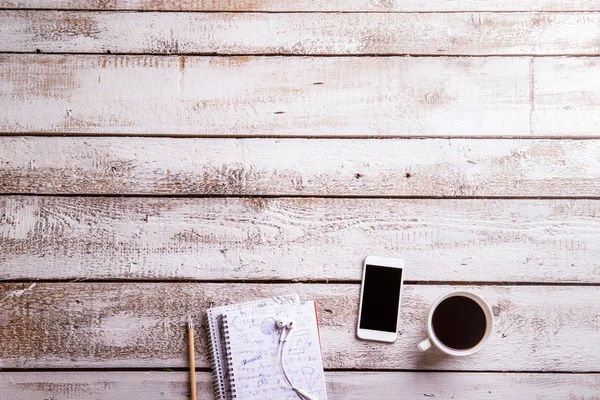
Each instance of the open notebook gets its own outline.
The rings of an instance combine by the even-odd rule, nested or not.
[[[210,341],[210,349],[212,361],[213,378],[215,397],[218,400],[228,400],[232,398],[229,388],[227,365],[227,359],[224,344],[225,339],[223,333],[222,318],[224,313],[239,310],[247,310],[277,305],[283,305],[301,302],[298,294],[287,294],[264,299],[255,300],[249,302],[210,308],[207,313]]]
[[[226,339],[225,346],[227,352],[230,390],[233,398],[279,400],[300,399],[295,391],[286,384],[280,370],[278,348],[280,332],[276,325],[276,318],[281,317],[295,320],[296,324],[284,348],[283,357],[283,365],[293,385],[321,400],[327,399],[324,377],[320,341],[315,304],[311,301],[249,309],[239,309],[225,312],[223,316],[223,327]]]

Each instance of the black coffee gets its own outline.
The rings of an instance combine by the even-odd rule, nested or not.
[[[477,302],[468,297],[460,296],[453,296],[442,301],[436,308],[433,314],[432,321],[433,330],[437,338],[446,346],[453,349],[462,350],[473,348],[482,340],[486,331],[487,325],[486,317],[484,311]]]

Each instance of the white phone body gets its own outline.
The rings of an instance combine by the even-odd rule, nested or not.
[[[365,257],[363,268],[357,331],[357,336],[361,339],[379,341],[392,343],[396,341],[400,312],[401,292],[402,294],[404,261],[400,259],[374,256]],[[377,289],[375,294],[373,288]]]

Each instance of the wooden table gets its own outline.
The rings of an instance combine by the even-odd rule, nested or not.
[[[212,398],[204,312],[207,307],[289,292],[317,301],[330,399],[600,399],[600,58],[600,2],[588,0],[469,0],[452,2],[441,0],[179,0],[0,0],[0,369],[0,399],[184,399],[188,396],[185,318],[190,314],[196,319],[199,398]],[[457,287],[478,291],[492,305],[497,324],[488,347],[474,356],[452,359],[433,351],[420,355],[415,344],[424,337],[427,308],[436,297]],[[366,255],[403,257],[407,267],[399,340],[392,346],[355,339],[361,263]]]

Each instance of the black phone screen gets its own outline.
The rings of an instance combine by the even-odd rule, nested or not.
[[[370,265],[366,265],[366,269],[363,287],[361,317],[359,325],[360,329],[365,329],[390,332],[396,332],[402,277],[402,269],[382,266]]]

